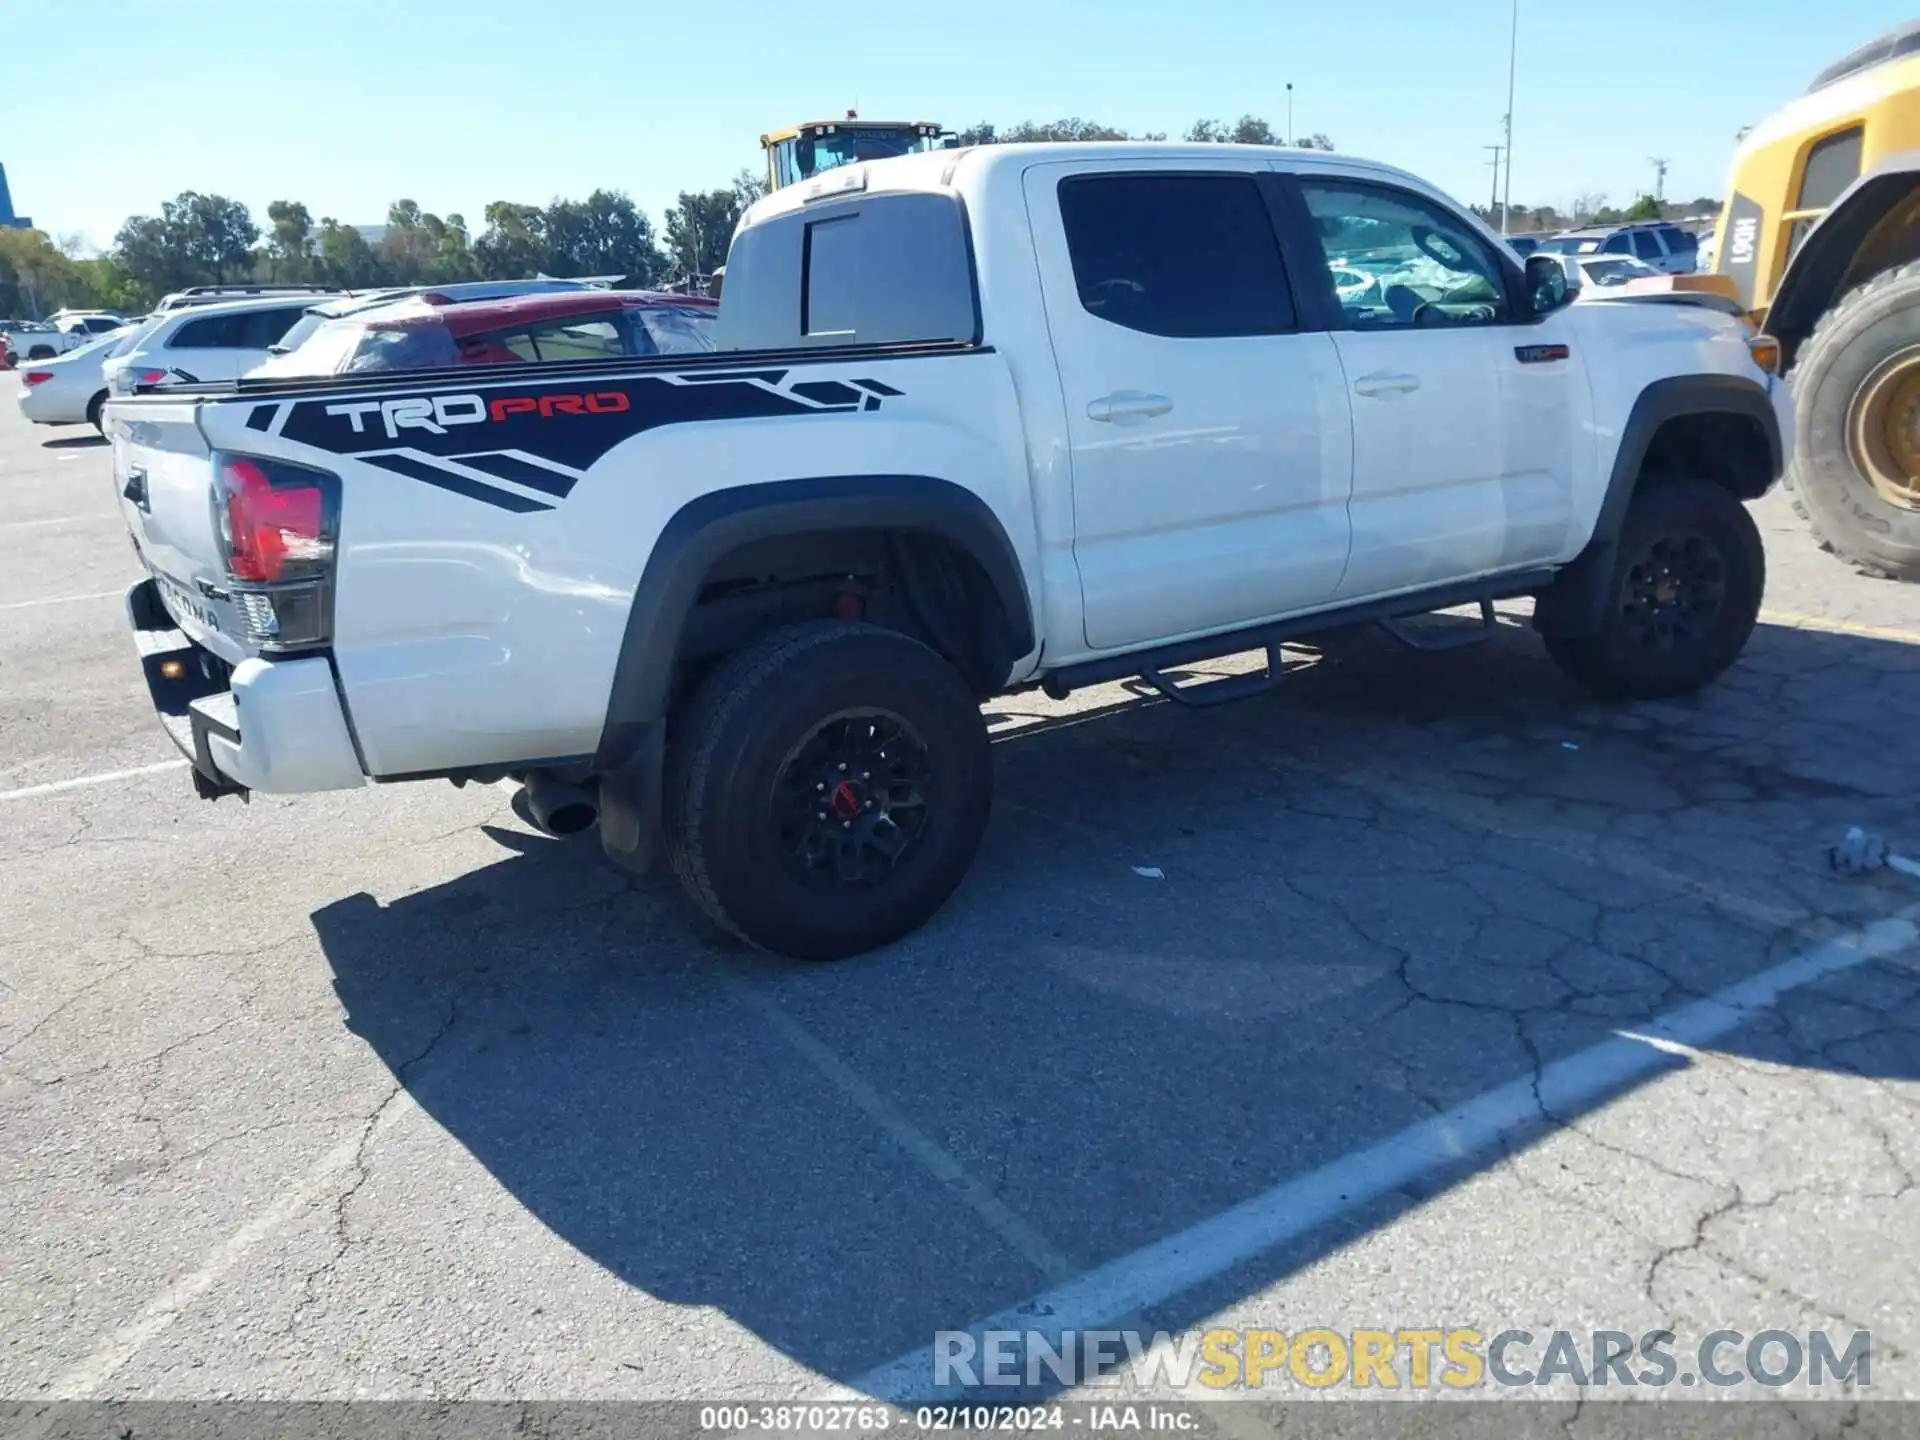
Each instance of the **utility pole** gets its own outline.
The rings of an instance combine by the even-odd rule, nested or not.
[[[1654,196],[1657,205],[1664,207],[1664,180],[1669,167],[1669,159],[1662,157],[1650,157],[1649,163],[1654,167],[1656,182]]]
[[[1519,0],[1513,0],[1511,25],[1508,105],[1504,119],[1506,159],[1506,170],[1501,209],[1501,229],[1503,236],[1509,233],[1509,223],[1511,192],[1511,162],[1513,115],[1517,66],[1517,35]]]
[[[1499,144],[1493,144],[1482,147],[1493,153],[1489,163],[1492,169],[1492,193],[1490,199],[1489,216],[1500,208],[1501,158],[1506,147]]]
[[[1286,82],[1286,143],[1290,148],[1294,143],[1293,116],[1293,93],[1294,87],[1292,82]]]

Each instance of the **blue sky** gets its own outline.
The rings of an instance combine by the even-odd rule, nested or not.
[[[395,197],[477,222],[488,200],[544,201],[604,186],[628,191],[656,220],[680,189],[716,186],[758,159],[761,130],[857,105],[870,118],[929,118],[952,126],[1076,115],[1135,130],[1181,131],[1197,117],[1258,113],[1283,128],[1287,81],[1295,83],[1295,129],[1327,132],[1342,149],[1403,165],[1474,201],[1489,193],[1488,152],[1505,108],[1510,0],[1141,0],[781,5],[762,0],[676,6],[645,0],[251,0],[0,0],[0,46],[10,58],[0,90],[0,151],[18,208],[47,230],[107,244],[122,221],[189,187],[232,195],[256,210],[285,197],[350,223],[379,223]],[[1667,156],[1669,197],[1719,194],[1734,133],[1804,87],[1821,65],[1909,16],[1900,0],[1521,0],[1514,201],[1564,203],[1587,191],[1623,202],[1651,184],[1650,156]],[[55,106],[27,100],[69,88],[74,98]]]

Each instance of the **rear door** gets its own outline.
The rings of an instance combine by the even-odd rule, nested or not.
[[[1224,159],[1145,173],[1137,161],[1037,163],[1024,176],[1049,328],[1065,403],[1074,512],[1074,543],[1088,647],[1112,649],[1222,629],[1323,604],[1334,591],[1346,562],[1351,451],[1348,407],[1330,336],[1302,329],[1268,203],[1274,178],[1262,163]]]

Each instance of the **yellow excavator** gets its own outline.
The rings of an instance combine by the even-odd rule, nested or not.
[[[762,134],[759,140],[767,161],[766,184],[770,192],[844,165],[953,147],[958,141],[954,133],[931,121],[864,121],[850,108],[841,120],[807,122]],[[725,267],[721,265],[707,281],[706,294],[719,299],[724,283]]]
[[[1808,91],[1744,132],[1737,144],[1715,240],[1714,273],[1727,279],[1755,324],[1778,340],[1797,409],[1797,435],[1787,474],[1796,505],[1822,545],[1866,574],[1920,582],[1920,20],[1863,45],[1821,72]]]
[[[851,108],[841,121],[812,121],[762,134],[759,139],[767,160],[767,182],[769,191],[812,178],[816,174],[848,164],[947,148],[956,142],[953,133],[930,121],[864,121]]]

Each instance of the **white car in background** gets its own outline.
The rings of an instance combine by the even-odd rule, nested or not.
[[[130,322],[127,318],[114,311],[87,309],[63,309],[48,317],[48,323],[58,329],[71,333],[99,336],[125,329]]]
[[[1587,292],[1616,288],[1634,281],[1660,278],[1666,273],[1633,256],[1612,254],[1554,254],[1567,274],[1569,285]]]
[[[21,365],[15,372],[22,385],[15,399],[23,416],[34,423],[56,425],[88,423],[100,429],[102,409],[108,397],[104,366],[109,360],[133,346],[142,327],[125,327],[99,337],[84,347],[59,357]]]
[[[138,386],[159,386],[235,380],[269,359],[270,350],[298,323],[317,297],[310,293],[189,306],[154,315],[131,345],[105,362],[104,371],[109,398],[131,395]]]
[[[47,360],[74,350],[87,343],[91,337],[84,331],[64,330],[45,322],[23,321],[0,322],[0,338],[8,352],[12,364],[16,366],[32,361]]]

